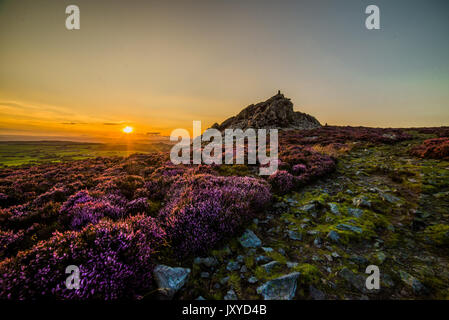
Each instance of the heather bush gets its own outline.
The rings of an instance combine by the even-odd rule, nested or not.
[[[411,155],[423,158],[440,159],[449,160],[449,138],[437,138],[435,139],[430,139],[426,140],[421,144],[415,147],[410,150]]]
[[[223,239],[236,234],[243,224],[253,217],[254,213],[261,209],[268,204],[271,196],[269,186],[263,180],[246,177],[221,177],[204,174],[198,175],[186,176],[174,183],[169,193],[169,201],[160,214],[161,219],[166,226],[166,230],[170,240],[180,256],[185,256],[191,254],[200,254],[205,252]]]
[[[270,183],[274,190],[281,194],[287,193],[293,189],[295,181],[294,177],[288,172],[284,170],[278,170],[268,178],[269,183]]]
[[[95,225],[89,225],[80,231],[69,231],[62,233],[57,233],[49,240],[40,242],[29,250],[19,252],[16,257],[6,259],[0,262],[0,298],[17,299],[59,298],[70,299],[87,299],[96,298],[101,299],[134,298],[138,294],[150,289],[152,282],[152,256],[164,243],[165,233],[153,218],[139,215],[120,222],[102,221]],[[69,265],[77,265],[80,269],[80,289],[68,290],[65,285],[66,274],[64,269]]]

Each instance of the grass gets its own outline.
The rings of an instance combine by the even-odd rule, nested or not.
[[[124,157],[128,156],[134,153],[146,153],[158,151],[167,151],[171,147],[167,144],[142,144],[142,143],[130,145],[122,144],[82,143],[59,141],[39,141],[35,142],[25,141],[23,142],[0,142],[0,166],[15,166],[35,164],[50,163],[79,160],[90,158],[115,156]]]

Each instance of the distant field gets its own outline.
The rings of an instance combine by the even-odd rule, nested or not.
[[[115,156],[121,156],[125,157],[135,153],[146,153],[158,151],[166,151],[170,149],[170,145],[165,143],[143,144],[142,143],[129,145],[123,144],[117,144],[85,143],[61,141],[28,141],[22,142],[14,141],[12,142],[0,142],[0,166],[15,166],[27,164],[32,164],[67,161],[98,157]]]

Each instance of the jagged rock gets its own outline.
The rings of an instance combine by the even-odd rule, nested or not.
[[[352,231],[356,233],[362,233],[363,229],[359,227],[346,224],[340,224],[335,227],[338,229],[344,231]]]
[[[224,278],[220,279],[220,284],[223,285],[227,284],[228,280],[229,282],[230,277],[229,276],[225,276],[227,277],[222,277]]]
[[[325,300],[325,298],[326,298],[324,293],[316,288],[310,285],[309,287],[309,291],[310,297],[314,300]]]
[[[255,263],[261,264],[266,263],[272,261],[272,258],[265,256],[261,255],[257,257],[256,257],[255,261],[257,262]]]
[[[363,215],[363,210],[362,210],[358,208],[348,208],[348,214],[353,216],[359,218]]]
[[[250,276],[252,277],[248,278],[248,282],[252,284],[256,283],[257,281],[258,283],[258,279],[254,276]]]
[[[240,269],[240,265],[239,262],[235,261],[230,261],[227,265],[226,269],[229,271],[235,271]]]
[[[288,233],[289,238],[293,240],[301,241],[302,239],[302,235],[301,233],[297,231],[289,230]]]
[[[327,234],[327,238],[335,242],[338,242],[340,238],[339,233],[333,230],[332,230]]]
[[[185,284],[191,271],[189,268],[184,268],[178,267],[174,268],[164,265],[157,265],[154,269],[153,273],[158,287],[168,298],[172,298],[177,291]]]
[[[237,115],[226,120],[219,125],[215,124],[211,127],[221,131],[228,129],[234,129],[239,128],[244,130],[248,128],[261,129],[261,128],[286,129],[312,129],[321,127],[321,125],[315,117],[304,113],[294,111],[292,102],[282,94],[279,93],[263,102],[252,104],[245,108]]]
[[[238,298],[234,290],[232,289],[230,289],[224,297],[224,300],[238,300]]]
[[[270,273],[276,266],[280,265],[280,263],[276,261],[272,261],[272,262],[267,263],[263,265],[262,264],[262,268],[266,271],[264,272]]]
[[[365,279],[362,275],[356,274],[347,268],[345,266],[339,273],[339,275],[352,285],[354,287],[358,290],[365,293],[367,291],[365,283]]]
[[[262,295],[265,300],[290,300],[294,298],[296,292],[297,284],[297,280],[300,275],[300,272],[294,272],[272,280],[268,281],[259,287],[257,289],[257,293]]]
[[[428,292],[427,288],[417,279],[413,276],[406,272],[402,270],[399,270],[399,274],[402,281],[409,286],[412,287],[413,291],[417,294],[424,294]]]
[[[359,197],[355,197],[353,200],[353,205],[355,205],[357,207],[364,207],[371,208],[371,203],[367,197],[365,196],[361,196]]]
[[[331,212],[336,215],[340,215],[340,213],[338,207],[336,203],[328,203],[329,207]]]
[[[242,246],[246,248],[253,248],[260,247],[262,243],[261,241],[255,234],[252,230],[247,229],[244,234],[240,237],[239,241]]]
[[[206,257],[204,258],[198,257],[194,259],[194,263],[197,264],[201,265],[202,264],[206,266],[206,267],[210,267],[215,266],[218,264],[218,260],[214,257]]]

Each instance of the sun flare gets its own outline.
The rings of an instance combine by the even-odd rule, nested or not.
[[[134,127],[127,126],[121,130],[123,131],[123,132],[127,134],[128,134],[132,133],[134,129],[132,128]]]

